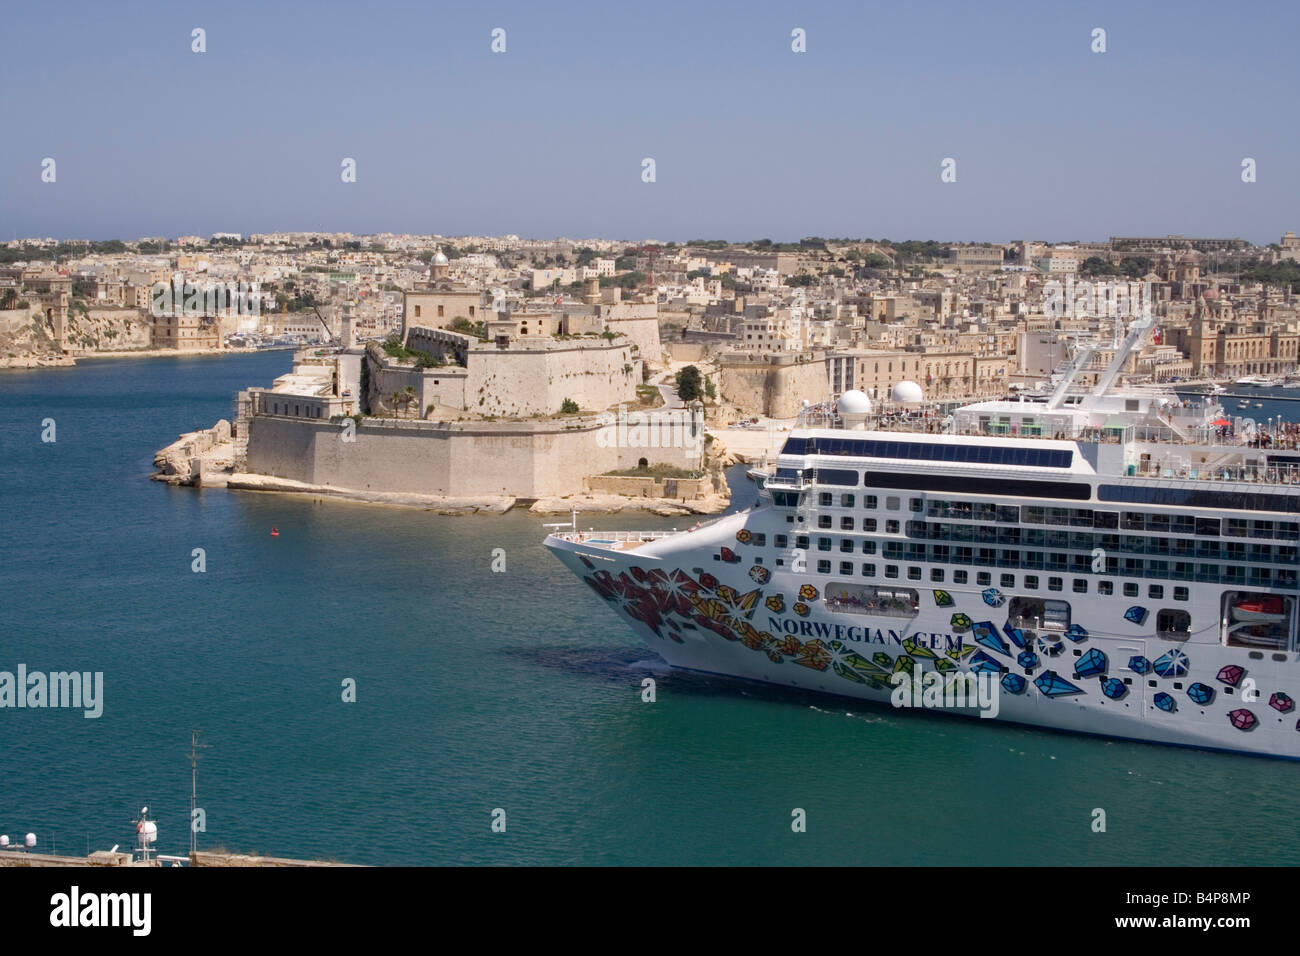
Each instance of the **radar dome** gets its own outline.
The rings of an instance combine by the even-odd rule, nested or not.
[[[870,398],[860,390],[850,390],[845,392],[839,397],[837,407],[840,415],[865,415],[871,413],[872,407]]]
[[[923,391],[917,383],[910,381],[902,381],[893,387],[891,394],[891,400],[897,404],[920,404],[923,400]]]

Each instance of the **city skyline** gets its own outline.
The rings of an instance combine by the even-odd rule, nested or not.
[[[1269,108],[1270,91],[1283,88],[1295,10],[1266,4],[1277,30],[1206,4],[1187,4],[1177,15],[1105,4],[1072,11],[1008,4],[976,11],[860,10],[837,3],[792,12],[769,4],[697,9],[678,3],[625,11],[580,4],[555,11],[505,5],[478,12],[394,3],[359,10],[347,5],[173,9],[151,3],[119,11],[71,2],[48,10],[14,10],[14,33],[28,39],[2,63],[7,121],[15,131],[0,154],[0,240],[31,236],[100,239],[282,231],[488,235],[796,240],[804,236],[934,238],[950,242],[1099,241],[1111,235],[1225,236],[1272,243],[1300,214],[1290,177],[1300,135]],[[343,160],[356,160],[356,182],[342,182]],[[42,181],[45,159],[56,160],[55,182]],[[955,182],[940,179],[946,159],[955,160]],[[1106,52],[1092,52],[1097,28],[1105,30]],[[204,53],[193,52],[192,30],[203,29]],[[643,182],[644,159],[655,160],[655,181]],[[1241,178],[1245,159],[1256,162],[1254,183]],[[793,52],[795,29],[804,30],[806,52]],[[505,52],[491,51],[498,27]]]

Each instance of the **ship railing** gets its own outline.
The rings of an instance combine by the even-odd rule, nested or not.
[[[1191,467],[1186,465],[1170,466],[1159,462],[1137,468],[1131,476],[1158,480],[1162,482],[1201,481],[1266,484],[1287,486],[1300,484],[1300,464],[1275,463],[1264,466],[1252,465],[1202,465]]]
[[[632,542],[642,543],[672,536],[680,532],[676,530],[616,531],[586,530],[588,531],[575,531],[553,532],[550,537],[574,543],[594,544],[592,545]]]

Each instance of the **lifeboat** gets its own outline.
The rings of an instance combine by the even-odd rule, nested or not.
[[[1233,618],[1238,621],[1249,622],[1274,623],[1285,620],[1286,615],[1282,598],[1277,596],[1264,596],[1243,599],[1233,604],[1231,610]]]

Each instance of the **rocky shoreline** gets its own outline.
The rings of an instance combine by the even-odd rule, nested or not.
[[[531,515],[569,515],[574,508],[581,513],[597,513],[646,512],[661,516],[708,515],[721,513],[731,504],[728,496],[718,495],[687,502],[667,499],[581,494],[532,500],[506,496],[443,496],[407,493],[365,491],[310,484],[271,476],[245,473],[232,473],[217,479],[206,475],[201,486],[332,498],[355,502],[418,508],[444,515],[499,514],[525,507]]]

